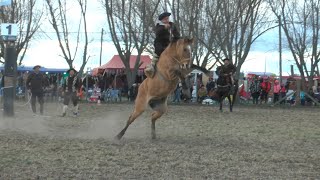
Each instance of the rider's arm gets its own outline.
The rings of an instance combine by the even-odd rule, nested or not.
[[[166,30],[164,25],[158,25],[160,24],[156,25],[155,30],[156,37],[162,37],[163,35],[164,34],[165,34],[167,30]]]
[[[173,39],[176,40],[180,38],[180,34],[179,31],[175,25],[175,24],[172,23],[172,27]]]

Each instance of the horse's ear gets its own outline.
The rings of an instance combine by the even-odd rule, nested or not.
[[[194,38],[186,38],[185,41],[186,42],[189,44],[194,44],[194,40],[195,42]]]

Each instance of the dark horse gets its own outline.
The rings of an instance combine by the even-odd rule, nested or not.
[[[156,120],[160,118],[167,110],[167,97],[175,90],[180,78],[183,79],[196,67],[192,64],[191,51],[191,46],[193,43],[193,39],[186,39],[180,39],[170,44],[161,55],[158,63],[156,69],[155,74],[153,78],[147,77],[141,84],[139,87],[137,96],[135,100],[135,104],[134,109],[127,121],[126,126],[122,130],[116,137],[116,139],[121,139],[124,134],[131,123],[144,112],[148,105],[152,108],[153,112],[151,116],[151,131],[152,139],[156,138],[155,128],[155,124]],[[186,83],[183,83],[183,87]]]
[[[222,111],[222,103],[225,98],[228,98],[230,111],[231,113],[235,101],[238,89],[238,82],[239,81],[235,80],[233,86],[231,84],[231,80],[230,75],[226,76],[222,76],[218,79],[217,84],[217,89],[211,90],[208,94],[212,99],[218,101],[220,105],[220,111]]]

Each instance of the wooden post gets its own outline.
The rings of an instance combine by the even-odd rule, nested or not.
[[[301,89],[301,80],[299,79],[297,80],[296,81],[296,105],[301,105],[300,92],[300,91],[304,89]]]
[[[294,91],[288,94],[284,97],[279,100],[270,106],[272,106],[279,104],[282,100],[284,100],[288,97],[295,93],[297,91]]]
[[[17,64],[16,63],[17,58],[16,54],[16,50],[14,44],[14,43],[9,42],[6,44],[5,51],[5,56],[4,75],[4,81],[3,98],[4,106],[3,104],[4,111],[3,115],[6,117],[13,117],[14,115],[14,108],[15,90],[15,86],[16,68]]]

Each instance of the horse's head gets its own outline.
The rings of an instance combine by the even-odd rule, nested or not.
[[[191,47],[194,41],[192,37],[192,39],[186,38],[182,38],[184,39],[180,39],[175,43],[176,47],[176,55],[173,57],[176,62],[177,60],[177,64],[178,62],[180,68],[183,69],[190,69],[192,64],[191,49]]]

